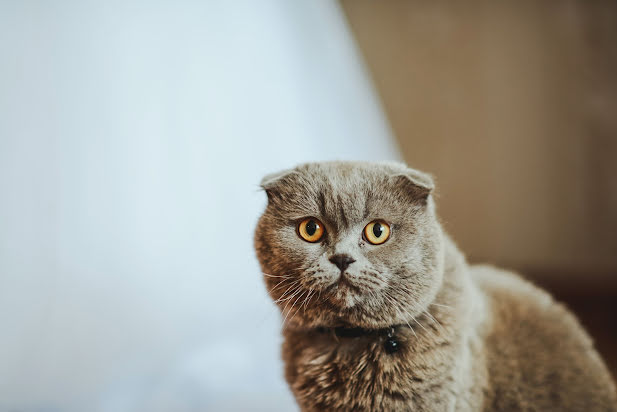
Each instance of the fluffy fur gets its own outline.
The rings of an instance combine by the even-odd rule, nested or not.
[[[617,399],[612,379],[589,338],[572,314],[545,293],[516,275],[487,266],[470,266],[442,229],[437,218],[432,196],[433,182],[429,176],[396,163],[358,163],[336,162],[307,164],[264,178],[262,185],[268,196],[268,205],[256,228],[255,245],[269,294],[283,312],[283,357],[285,364],[285,376],[302,410],[354,410],[479,411],[483,410],[574,411],[617,411]],[[332,330],[336,327],[359,327],[369,330],[393,327],[400,350],[391,354],[384,351],[384,335],[368,333],[358,337],[338,337]],[[321,242],[310,243],[299,238],[296,226],[305,217],[315,217],[324,224],[326,232]],[[363,227],[377,218],[390,223],[391,237],[382,245],[372,245],[362,237]],[[328,260],[334,254],[346,254],[356,260],[343,272]]]

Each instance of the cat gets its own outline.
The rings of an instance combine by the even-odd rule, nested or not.
[[[515,274],[489,266],[469,265],[450,237],[443,230],[435,212],[432,177],[399,163],[328,162],[307,164],[265,177],[260,184],[268,196],[268,206],[256,225],[254,243],[269,294],[281,310],[284,319],[282,352],[286,379],[301,410],[308,411],[617,411],[617,398],[612,378],[585,331],[570,312],[546,293]]]

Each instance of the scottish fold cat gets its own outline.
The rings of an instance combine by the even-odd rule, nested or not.
[[[307,164],[263,178],[262,185],[269,202],[255,229],[255,247],[269,293],[284,317],[282,353],[286,379],[302,410],[406,411],[617,411],[617,400],[614,383],[590,339],[573,315],[551,296],[515,274],[489,266],[469,265],[461,252],[440,226],[432,194],[434,185],[430,176],[397,163],[332,162]]]

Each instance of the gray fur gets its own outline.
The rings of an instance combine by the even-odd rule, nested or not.
[[[513,274],[485,266],[469,266],[455,245],[443,231],[436,216],[432,193],[434,185],[430,176],[397,163],[334,162],[307,164],[263,178],[262,184],[270,202],[258,223],[254,241],[268,291],[285,318],[283,352],[286,378],[302,410],[410,410],[433,411],[528,410],[617,411],[616,389],[606,368],[580,324],[562,305],[555,303],[549,295]],[[316,329],[342,326],[378,329],[394,326],[402,348],[394,354],[384,353],[382,336],[371,335],[343,339]],[[309,244],[296,233],[296,224],[305,217],[317,217],[326,227],[323,241]],[[391,225],[391,238],[382,245],[372,245],[361,237],[364,226],[375,219],[383,219]],[[346,254],[356,259],[343,274],[327,259],[334,254]]]

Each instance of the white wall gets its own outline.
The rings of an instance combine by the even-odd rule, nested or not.
[[[0,1],[0,411],[116,411],[291,410],[294,403],[283,381],[278,347],[280,317],[265,292],[252,248],[252,230],[266,199],[256,186],[263,174],[304,161],[327,159],[379,159],[399,157],[338,6],[330,1],[242,1],[94,2],[76,1]]]

